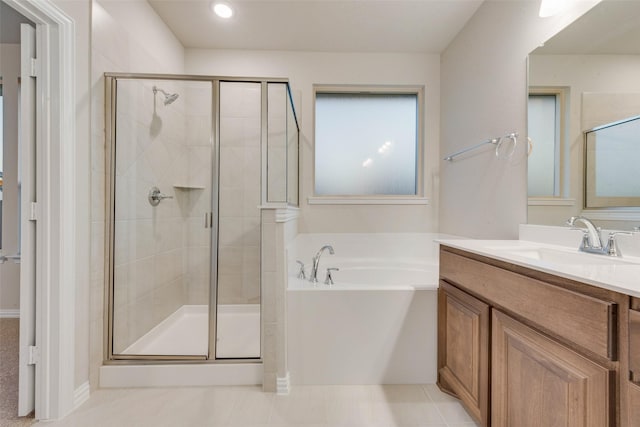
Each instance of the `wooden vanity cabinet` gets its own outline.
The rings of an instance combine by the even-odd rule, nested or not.
[[[439,323],[442,327],[438,336],[438,376],[440,386],[446,391],[458,397],[464,402],[465,406],[474,418],[486,425],[489,413],[489,390],[488,386],[489,362],[489,320],[490,312],[487,304],[456,288],[441,280],[438,295],[438,315]]]
[[[470,415],[484,427],[539,427],[556,426],[605,427],[640,427],[640,400],[634,401],[633,392],[626,393],[626,374],[629,363],[626,331],[633,328],[635,315],[629,315],[630,328],[625,327],[630,300],[628,296],[451,248],[442,245],[440,255],[440,284],[438,304],[438,384],[441,389],[460,398]],[[636,394],[640,399],[640,382]]]

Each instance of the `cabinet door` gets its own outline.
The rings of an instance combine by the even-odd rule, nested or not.
[[[489,404],[489,306],[481,301],[445,282],[440,281],[438,309],[438,382],[440,387],[458,397],[472,416],[484,426],[488,426]]]
[[[492,316],[492,405],[491,418],[493,427],[570,427],[599,427],[612,425],[613,412],[610,406],[609,384],[610,372],[605,368],[598,365],[566,347],[500,312],[493,309]]]

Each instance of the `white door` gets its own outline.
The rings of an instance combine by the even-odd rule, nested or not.
[[[35,367],[33,363],[36,356],[36,262],[35,258],[36,240],[36,223],[32,219],[32,211],[35,207],[36,191],[36,78],[32,77],[36,52],[36,38],[35,29],[26,24],[21,24],[21,43],[20,132],[19,140],[20,150],[19,178],[20,228],[20,354],[19,381],[19,403],[18,412],[19,416],[28,415],[35,407]]]

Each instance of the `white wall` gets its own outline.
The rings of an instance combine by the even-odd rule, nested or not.
[[[552,18],[538,18],[539,0],[508,1],[487,0],[442,54],[441,121],[441,153],[445,155],[490,138],[514,131],[519,133],[519,148],[510,160],[497,159],[490,148],[450,163],[441,160],[440,232],[464,235],[477,238],[517,238],[519,224],[527,221],[527,169],[525,152],[527,89],[527,54],[591,7],[594,2],[586,0],[560,16]]]
[[[293,90],[301,94],[301,104],[296,106],[301,127],[301,164],[300,232],[419,232],[436,231],[438,227],[437,219],[438,181],[437,165],[439,133],[440,77],[440,64],[439,55],[414,54],[359,54],[303,52],[214,50],[186,49],[186,73],[225,76],[288,77]],[[373,84],[425,85],[425,194],[430,200],[430,204],[425,206],[370,206],[308,205],[307,198],[313,196],[313,84]]]
[[[92,105],[91,124],[91,290],[90,322],[90,382],[92,389],[97,387],[99,382],[99,368],[103,359],[103,344],[105,241],[105,204],[107,196],[105,189],[107,172],[105,168],[104,77],[104,72],[157,73],[167,73],[180,74],[184,69],[184,50],[181,45],[146,1],[93,0],[92,7],[91,36],[91,101]]]
[[[13,255],[17,253],[19,248],[18,187],[17,183],[19,147],[18,140],[18,78],[20,74],[20,44],[0,44],[0,74],[3,80],[3,168],[4,178],[2,196],[2,255]],[[3,311],[7,313],[19,310],[20,292],[20,265],[9,261],[0,265],[0,315]]]

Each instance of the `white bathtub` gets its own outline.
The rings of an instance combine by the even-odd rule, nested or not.
[[[396,384],[435,383],[437,375],[437,323],[438,249],[433,240],[441,236],[436,234],[394,235],[300,235],[289,249],[289,274],[287,297],[288,364],[291,382],[295,384]],[[295,275],[295,260],[312,257],[322,244],[332,244],[336,255],[323,254],[318,271],[318,283],[314,285],[307,280],[297,279]],[[341,269],[333,273],[335,284],[331,286],[323,284],[327,267],[337,267]],[[352,252],[352,248],[362,252],[362,257]]]
[[[318,281],[315,285],[307,280],[301,280],[291,276],[288,289],[303,290],[307,289],[311,290],[354,289],[362,290],[375,289],[379,290],[386,289],[432,289],[437,288],[438,266],[430,261],[421,261],[413,259],[406,259],[390,261],[383,259],[349,259],[343,260],[339,258],[326,263],[318,270],[317,277]],[[324,284],[327,267],[340,269],[332,272],[333,284],[328,286]],[[311,273],[305,268],[307,276]]]

